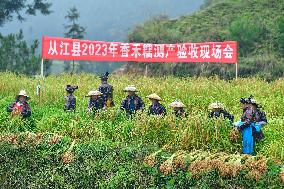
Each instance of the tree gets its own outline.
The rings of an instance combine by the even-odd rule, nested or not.
[[[38,40],[35,40],[33,44],[29,46],[28,46],[27,42],[23,40],[23,34],[21,30],[18,34],[10,34],[6,36],[4,36],[0,35],[0,71],[12,71],[16,73],[21,74],[33,75],[36,73],[40,74],[39,73],[40,67],[39,61],[40,63],[41,57],[37,55],[36,54],[36,48],[37,50],[39,44]],[[50,66],[50,62],[46,62],[44,65],[47,70]]]
[[[23,40],[23,34],[22,30],[17,34],[10,34],[6,36],[2,36],[0,33],[0,71],[11,71],[22,74],[33,75],[39,71],[41,58],[36,52],[39,44],[38,40],[34,40],[33,44],[29,46],[25,40]],[[25,21],[24,14],[32,15],[36,15],[37,11],[41,11],[41,14],[46,15],[51,13],[50,9],[51,3],[46,2],[46,0],[0,0],[0,27],[3,27],[6,22],[12,21],[15,16],[20,21]],[[51,65],[48,60],[44,65],[47,70]]]
[[[245,56],[249,54],[253,49],[254,48],[254,44],[261,40],[263,35],[262,35],[264,30],[261,26],[260,24],[256,23],[256,21],[251,18],[247,16],[243,16],[236,19],[236,20],[232,22],[229,28],[229,38],[232,40],[238,41],[239,45],[239,50],[241,54],[241,55]]]
[[[278,18],[277,23],[277,30],[278,34],[276,38],[277,41],[276,41],[279,47],[281,56],[284,57],[284,14]]]
[[[46,0],[35,0],[31,1],[25,0],[1,0],[0,3],[0,28],[1,26],[2,28],[5,23],[13,20],[14,16],[14,14],[19,21],[24,21],[25,19],[23,16],[24,12],[25,13],[29,15],[36,15],[36,12],[39,11],[44,15],[47,15],[51,13],[50,9],[51,3],[46,2]]]
[[[84,37],[85,32],[86,28],[83,27],[78,24],[77,22],[80,16],[80,14],[76,8],[77,7],[72,7],[67,13],[66,17],[65,15],[65,19],[67,19],[68,23],[68,25],[65,25],[65,29],[67,29],[67,32],[65,33],[65,37],[75,39],[83,39]],[[70,69],[70,62],[65,61],[64,64],[64,70],[67,71]],[[73,59],[72,74],[74,71],[74,61]]]

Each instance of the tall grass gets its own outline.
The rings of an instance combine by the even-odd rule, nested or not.
[[[267,114],[269,125],[264,127],[265,140],[257,145],[257,152],[271,158],[284,160],[284,151],[283,147],[284,141],[284,79],[268,83],[258,78],[252,78],[227,81],[216,78],[190,78],[156,77],[151,78],[131,75],[127,76],[111,76],[109,81],[114,87],[114,95],[115,107],[104,111],[94,116],[86,114],[88,98],[84,97],[90,90],[98,87],[100,83],[99,77],[92,75],[73,75],[49,76],[43,80],[30,78],[9,73],[0,73],[0,108],[1,134],[10,133],[18,133],[26,131],[31,131],[37,133],[44,133],[64,135],[75,139],[80,143],[96,141],[106,141],[124,144],[149,145],[160,147],[167,145],[174,150],[188,150],[197,149],[233,153],[240,151],[240,142],[231,142],[229,136],[232,128],[229,122],[207,118],[209,103],[219,101],[225,104],[228,111],[235,115],[236,120],[240,118],[242,112],[238,102],[241,97],[246,97],[252,94],[262,105]],[[124,113],[119,111],[120,102],[126,95],[122,89],[129,84],[134,84],[139,90],[139,94],[145,102],[147,109],[150,103],[144,96],[154,92],[160,95],[163,99],[162,103],[167,107],[168,114],[165,118],[147,117],[146,112],[140,113],[132,119],[127,118]],[[31,97],[30,103],[33,113],[31,120],[26,123],[19,119],[11,119],[6,110],[6,106],[13,101],[20,89],[26,89]],[[63,111],[65,88],[67,84],[79,85],[79,89],[75,93],[77,100],[77,113],[69,113]],[[178,98],[186,104],[189,117],[185,119],[177,119],[172,115],[168,104]],[[42,86],[42,95],[40,100],[36,93],[36,87],[39,82]]]

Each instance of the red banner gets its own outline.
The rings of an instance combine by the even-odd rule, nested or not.
[[[219,42],[193,43],[169,44],[132,43],[112,42],[80,40],[64,38],[50,37],[44,37],[42,39],[42,58],[45,59],[68,60],[78,60],[101,61],[118,61],[125,62],[123,61],[146,62],[208,62],[231,63],[237,63],[237,42],[233,41]]]

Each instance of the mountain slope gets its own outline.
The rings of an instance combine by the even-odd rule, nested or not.
[[[284,5],[283,0],[276,0],[272,1],[262,0],[250,0],[246,1],[234,0],[212,0],[207,2],[205,7],[196,13],[190,15],[186,15],[174,20],[163,17],[158,17],[148,21],[141,25],[136,27],[128,37],[129,42],[173,43],[184,42],[195,42],[216,41],[235,40],[239,42],[239,54],[240,72],[241,76],[245,76],[256,75],[261,76],[269,80],[284,76],[284,63],[283,59],[284,53],[281,53],[281,37],[284,33],[284,29],[279,28],[284,22]],[[199,75],[208,76],[216,74],[220,75],[225,78],[231,78],[234,74],[234,70],[233,66],[205,64],[153,64],[149,66],[152,74],[162,74],[173,73],[177,75]],[[129,72],[135,66],[129,63],[127,69]],[[136,64],[140,67],[144,67],[145,64]]]

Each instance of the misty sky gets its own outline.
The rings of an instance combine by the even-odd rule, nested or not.
[[[21,28],[23,29],[25,38],[30,42],[34,39],[41,39],[41,35],[56,36],[64,36],[64,28],[63,24],[66,24],[65,16],[68,9],[74,6],[78,9],[81,15],[79,21],[82,26],[87,27],[85,39],[95,40],[116,41],[123,41],[134,26],[139,24],[153,16],[164,14],[169,15],[172,19],[182,15],[191,13],[197,10],[203,2],[203,0],[50,0],[53,4],[51,8],[54,12],[47,16],[40,15],[36,16],[25,16],[27,20],[22,23],[15,21],[7,23],[0,29],[0,33],[5,34],[18,32]]]

